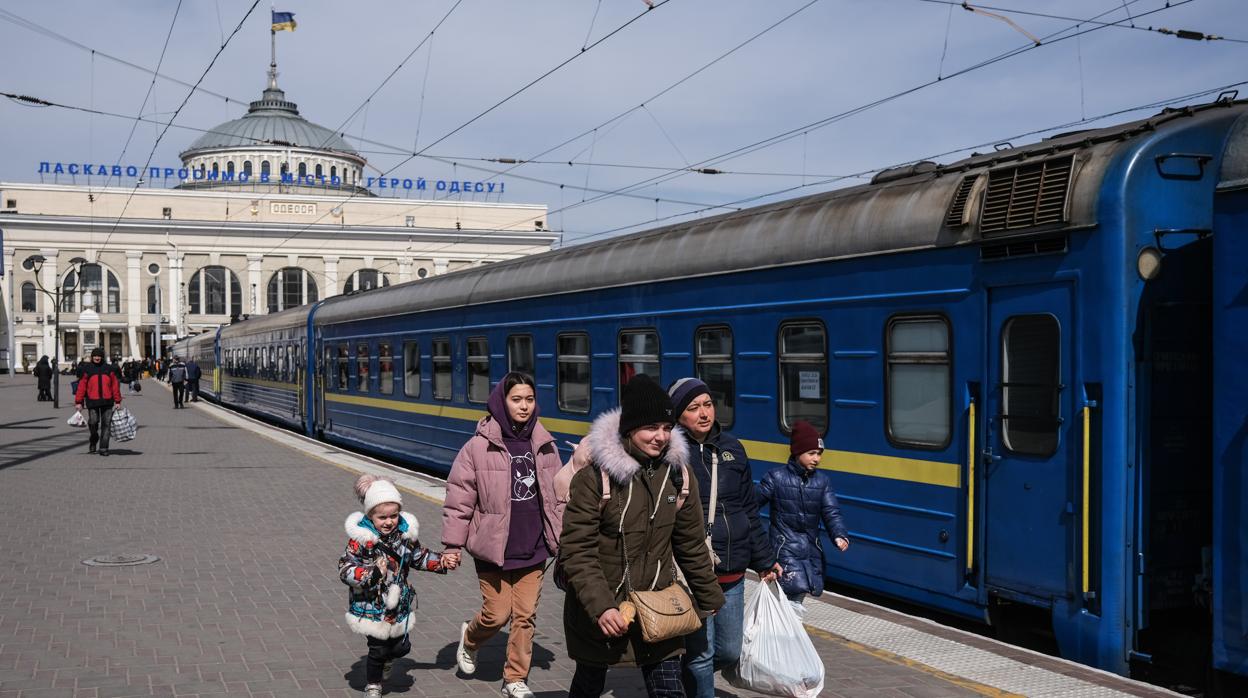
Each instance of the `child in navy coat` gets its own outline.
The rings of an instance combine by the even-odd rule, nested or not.
[[[766,474],[759,484],[759,507],[770,506],[770,543],[776,554],[777,561],[784,571],[779,580],[781,588],[801,615],[802,601],[806,595],[819,596],[823,590],[824,553],[820,539],[821,523],[841,553],[849,548],[849,537],[841,517],[839,506],[828,475],[817,470],[823,451],[823,443],[817,431],[807,422],[798,419],[793,425],[791,439],[791,457],[786,465],[775,468]]]

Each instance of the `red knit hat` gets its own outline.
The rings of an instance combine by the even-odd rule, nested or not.
[[[813,450],[824,450],[824,444],[817,430],[805,420],[796,420],[792,427],[791,434],[791,454],[795,456]]]

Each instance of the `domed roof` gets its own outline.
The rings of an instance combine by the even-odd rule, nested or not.
[[[324,127],[308,121],[300,116],[296,104],[286,100],[282,90],[272,84],[263,93],[262,99],[251,103],[247,114],[242,117],[217,126],[197,139],[181,156],[185,158],[201,150],[224,148],[242,148],[267,145],[294,146],[311,149],[333,151],[359,157],[358,152],[336,133]]]

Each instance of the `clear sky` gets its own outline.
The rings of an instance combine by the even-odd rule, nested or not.
[[[371,160],[370,176],[503,182],[503,194],[471,194],[466,199],[546,204],[550,225],[571,244],[718,212],[864,182],[873,170],[926,158],[949,162],[1000,141],[1033,142],[1045,134],[1021,135],[1110,113],[1248,80],[1248,0],[994,0],[979,6],[1016,24],[934,0],[654,0],[651,11],[643,0],[289,0],[272,9],[296,13],[297,31],[278,33],[279,84],[307,119],[341,132]],[[0,91],[123,115],[118,117],[0,101],[0,181],[37,182],[42,161],[177,167],[179,153],[204,130],[242,115],[264,87],[269,58],[269,4],[238,0],[136,0],[124,2],[8,0],[0,9]],[[190,90],[180,83],[153,76],[114,57],[194,85],[225,41],[227,45],[157,146],[161,124],[134,120],[168,121]],[[1193,42],[1146,29],[1187,29],[1229,39]],[[1092,123],[1105,125],[1148,116],[1157,106]],[[383,196],[444,197],[428,191],[375,190]],[[547,161],[514,166],[488,162],[491,157]],[[723,174],[680,173],[690,167],[713,167]],[[910,89],[914,91],[863,111],[853,111]],[[983,67],[960,72],[1013,51],[1018,53]]]

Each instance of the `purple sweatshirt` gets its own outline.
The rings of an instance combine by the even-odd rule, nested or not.
[[[531,444],[531,436],[538,417],[536,402],[532,414],[525,424],[514,424],[507,413],[501,381],[491,393],[487,405],[489,414],[500,426],[503,433],[503,441],[511,458],[512,476],[511,517],[502,570],[510,570],[528,567],[544,562],[548,557],[542,518],[542,502],[537,480],[535,458]],[[477,569],[498,569],[488,562],[477,561]]]

